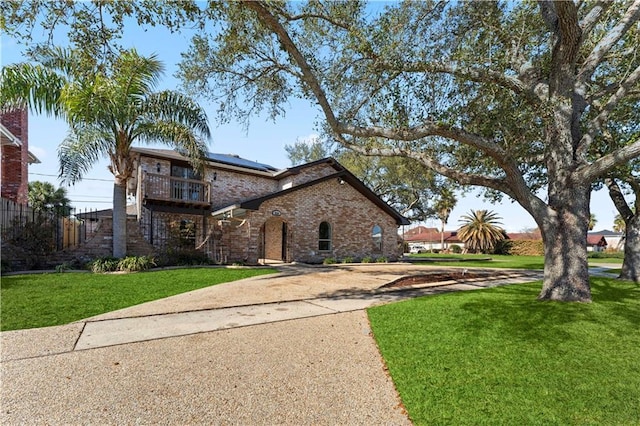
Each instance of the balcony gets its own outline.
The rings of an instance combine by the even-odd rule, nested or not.
[[[145,173],[143,177],[143,195],[145,204],[154,204],[189,207],[204,209],[210,207],[210,187],[209,183],[198,180],[187,179],[151,173]]]

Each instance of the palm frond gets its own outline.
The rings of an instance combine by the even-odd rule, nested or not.
[[[174,121],[185,125],[199,133],[201,138],[206,140],[210,139],[211,135],[208,123],[208,118],[203,108],[190,98],[178,92],[169,90],[159,92],[150,94],[147,98],[144,107],[143,114],[156,117],[166,121]]]
[[[61,92],[67,81],[52,70],[43,66],[24,63],[20,63],[3,67],[0,77],[0,106],[3,112],[18,108],[24,108],[29,107],[32,112],[43,113],[57,117],[64,117],[64,110],[59,102]]]
[[[73,184],[81,180],[84,176],[100,158],[109,156],[109,154],[113,152],[115,145],[114,135],[101,129],[96,128],[92,126],[83,124],[78,124],[69,131],[67,136],[60,145],[58,149],[58,156],[60,164],[60,172],[59,176],[64,184]]]

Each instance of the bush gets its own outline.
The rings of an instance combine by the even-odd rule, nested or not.
[[[459,254],[462,253],[462,247],[456,244],[453,244],[449,246],[450,251],[455,254]]]
[[[587,256],[592,259],[613,258],[620,259],[624,259],[624,252],[588,252]]]
[[[334,264],[338,261],[336,259],[332,257],[328,257],[323,260],[323,264],[327,265]]]
[[[373,261],[373,259],[371,257],[367,256],[362,259],[362,263],[372,263]]]
[[[3,255],[6,251],[9,255],[6,260],[18,268],[23,269],[41,269],[47,266],[47,259],[56,249],[56,241],[55,237],[58,230],[56,221],[45,215],[37,215],[30,221],[23,222],[19,217],[13,221],[11,227],[4,231],[2,236],[3,246]]]
[[[66,262],[62,262],[64,263],[55,266],[55,270],[57,273],[61,273],[69,271],[71,268],[72,270],[72,265]]]
[[[388,261],[389,260],[385,257],[380,257],[376,259],[376,263],[387,263]]]
[[[343,259],[342,258],[342,263],[354,263],[354,258],[349,256],[348,256]]]
[[[156,265],[154,258],[149,256],[129,256],[122,259],[118,262],[118,270],[128,272],[134,272],[147,270]]]
[[[97,258],[89,264],[89,269],[94,273],[100,273],[113,272],[118,270],[120,260],[111,256],[106,256]]]
[[[509,255],[511,254],[511,250],[513,243],[513,241],[507,239],[503,239],[503,240],[498,241],[492,251],[492,254],[501,255]]]
[[[511,243],[511,247],[508,254],[519,256],[539,256],[544,255],[544,248],[542,240],[519,240],[513,241],[512,239]]]

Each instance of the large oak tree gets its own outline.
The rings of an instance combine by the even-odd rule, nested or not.
[[[458,2],[406,2],[383,6],[361,2],[329,2],[287,3],[266,1],[230,2],[216,10],[220,24],[209,33],[199,33],[181,67],[181,76],[190,88],[218,102],[222,119],[244,119],[265,108],[273,115],[281,114],[289,96],[299,96],[319,105],[328,129],[337,142],[362,154],[409,157],[461,184],[482,186],[494,194],[503,194],[518,202],[536,221],[543,235],[545,254],[544,280],[540,300],[591,301],[586,248],[590,195],[593,183],[640,154],[640,141],[636,138],[593,157],[591,147],[601,136],[603,126],[615,116],[619,104],[637,91],[640,75],[639,34],[640,0],[621,2],[568,1],[529,3]]]

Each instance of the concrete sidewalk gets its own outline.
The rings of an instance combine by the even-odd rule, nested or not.
[[[262,276],[206,288],[102,315],[64,326],[1,333],[2,377],[1,424],[76,424],[80,423],[129,424],[409,424],[369,331],[366,307],[439,292],[467,290],[539,279],[538,275],[515,271],[508,277],[460,283],[454,282],[398,290],[383,288],[385,284],[403,276],[427,273],[440,268],[401,264],[383,265],[353,265],[323,268],[285,265],[277,275]]]

